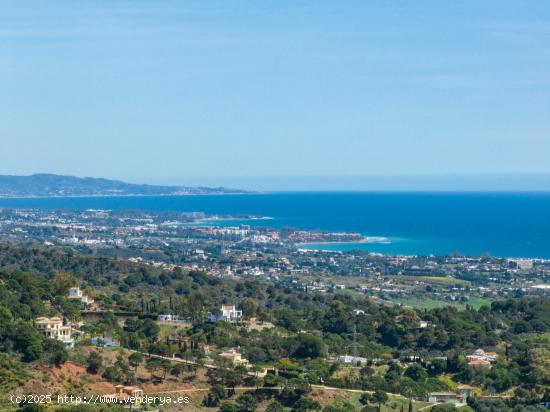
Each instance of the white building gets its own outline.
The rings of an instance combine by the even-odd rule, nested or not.
[[[85,295],[81,289],[76,287],[73,287],[69,289],[68,296],[70,299],[77,299],[79,300],[86,305],[92,305],[94,302],[94,300],[86,295]]]
[[[69,297],[72,298],[80,299],[83,297],[83,293],[82,290],[79,289],[81,288],[73,287],[69,289]]]
[[[346,365],[351,365],[355,366],[360,365],[366,365],[367,363],[367,358],[356,356],[347,355],[343,355],[338,358],[338,362],[341,364]]]
[[[71,336],[72,334],[72,330],[70,326],[64,326],[61,318],[57,317],[48,318],[46,317],[40,317],[35,320],[36,326],[40,332],[49,338],[58,340],[63,342],[66,346],[73,347],[74,345],[74,340]]]
[[[157,320],[161,321],[172,322],[180,321],[180,319],[177,315],[169,314],[159,314]]]
[[[240,322],[242,319],[242,310],[236,310],[236,305],[222,305],[219,314],[209,312],[207,315],[208,320],[211,322],[224,321],[232,323],[236,322]]]
[[[464,396],[460,394],[454,392],[446,391],[444,392],[435,392],[429,393],[428,398],[428,402],[431,404],[443,404],[450,403],[456,406],[460,406],[464,405]]]

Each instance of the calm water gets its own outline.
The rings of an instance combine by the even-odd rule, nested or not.
[[[487,252],[497,256],[550,257],[550,194],[500,193],[496,194],[404,193],[274,193],[272,194],[201,196],[144,197],[43,198],[29,199],[0,199],[0,207],[57,209],[66,208],[136,209],[158,211],[200,211],[211,214],[252,214],[273,217],[269,220],[246,221],[250,225],[275,227],[288,226],[299,228],[358,232],[370,236],[383,236],[390,239],[390,243],[349,244],[343,245],[319,245],[320,248],[342,250],[358,248],[375,252],[402,254],[447,254],[456,251],[464,254],[475,255]]]

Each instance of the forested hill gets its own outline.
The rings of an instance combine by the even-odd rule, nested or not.
[[[72,176],[64,176],[52,174],[35,174],[28,176],[18,176],[0,175],[0,197],[36,197],[87,196],[104,196],[153,195],[214,194],[246,193],[245,191],[220,187],[213,188],[206,187],[163,186],[140,184],[133,184],[120,181],[100,178],[83,178]]]
[[[498,393],[500,397],[487,400],[477,396],[467,400],[473,411],[536,412],[545,410],[539,403],[548,397],[550,382],[550,300],[542,298],[500,300],[476,310],[470,306],[461,311],[451,306],[428,310],[417,310],[405,307],[381,305],[364,296],[347,293],[310,293],[258,278],[217,278],[196,270],[167,269],[120,259],[91,256],[63,248],[21,246],[0,244],[0,398],[8,399],[6,392],[18,388],[47,363],[58,366],[69,360],[98,366],[96,372],[88,372],[88,379],[103,369],[102,378],[113,383],[131,384],[136,382],[135,370],[126,366],[130,359],[98,359],[100,350],[87,339],[92,336],[112,336],[124,348],[139,352],[165,356],[191,357],[194,363],[205,358],[202,349],[184,350],[161,335],[156,320],[160,314],[173,313],[189,323],[178,330],[181,336],[219,351],[237,347],[253,365],[273,365],[280,371],[278,376],[268,374],[263,381],[246,381],[246,367],[240,381],[247,386],[285,387],[275,397],[289,406],[298,405],[314,384],[321,382],[332,387],[403,395],[420,401],[427,398],[429,393],[453,390],[460,385],[471,385],[480,394]],[[67,350],[60,341],[46,338],[32,323],[39,316],[58,316],[68,321],[82,321],[82,335],[74,348]],[[206,322],[206,314],[229,302],[240,307],[246,321],[241,324]],[[217,385],[230,386],[241,369],[237,368],[211,370],[206,375],[212,394]],[[470,365],[466,356],[478,348],[495,353],[497,358],[487,370]],[[92,317],[86,317],[87,310],[78,300],[66,298],[70,286],[79,286],[100,310]],[[370,361],[365,365],[348,367],[329,361],[345,354],[351,346]],[[151,370],[148,378],[151,382],[156,365],[150,359],[146,363]],[[327,411],[358,411],[347,407],[340,409],[323,409]],[[251,330],[252,323],[271,327]],[[134,315],[121,323],[117,316]],[[302,388],[298,394],[285,388]],[[173,365],[168,362],[165,369],[171,372]],[[362,411],[376,410],[372,404]],[[450,410],[434,406],[433,411]],[[193,375],[186,378],[191,382],[197,377]],[[368,403],[373,403],[371,398],[362,397]],[[421,318],[427,327],[419,327]],[[353,313],[359,307],[362,314]]]

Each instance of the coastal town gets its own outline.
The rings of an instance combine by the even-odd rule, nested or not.
[[[33,242],[47,246],[60,246],[102,257],[113,257],[168,270],[176,269],[201,271],[215,277],[268,279],[276,284],[310,293],[343,290],[370,297],[383,303],[409,305],[413,307],[432,307],[444,304],[481,306],[495,299],[530,296],[547,296],[550,291],[550,261],[542,259],[482,256],[415,256],[386,255],[360,250],[342,252],[308,248],[308,243],[334,243],[359,242],[370,238],[356,233],[333,233],[290,228],[274,228],[269,226],[270,220],[257,216],[209,216],[201,212],[156,212],[89,210],[26,210],[0,209],[0,236],[5,240],[17,243]]]
[[[52,365],[49,369],[31,367],[30,379],[10,382],[6,394],[43,393],[69,386],[87,396],[100,395],[103,400],[144,410],[156,410],[144,400],[152,393],[181,393],[187,396],[186,409],[230,411],[306,411],[310,410],[369,411],[384,406],[384,411],[419,411],[446,407],[463,408],[522,403],[528,395],[533,403],[543,405],[548,395],[539,386],[522,388],[520,379],[508,370],[526,355],[518,352],[520,336],[536,336],[548,329],[544,305],[548,303],[550,263],[543,259],[482,256],[425,256],[385,255],[362,250],[332,251],[309,248],[308,244],[369,242],[369,237],[354,233],[336,233],[270,226],[270,218],[246,215],[217,216],[200,213],[88,210],[1,209],[0,214],[0,293],[20,293],[20,299],[33,301],[22,322],[3,338],[7,345],[18,345],[22,360],[2,364],[18,377],[16,362],[45,362]],[[532,368],[546,356],[546,349],[528,343],[527,359]],[[34,284],[26,271],[47,283]],[[181,410],[181,406],[162,406],[163,410]],[[43,377],[46,373],[56,377],[53,382]]]

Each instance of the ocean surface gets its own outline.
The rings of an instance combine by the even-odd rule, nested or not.
[[[456,252],[467,255],[491,254],[495,256],[550,258],[550,193],[353,193],[277,193],[242,195],[180,196],[141,197],[93,197],[0,199],[0,207],[18,208],[67,209],[109,209],[114,210],[133,209],[157,211],[197,211],[209,214],[228,215],[248,214],[270,217],[264,220],[242,220],[214,222],[208,224],[233,225],[244,223],[254,226],[289,227],[320,230],[358,232],[366,236],[382,237],[386,240],[371,243],[307,245],[309,247],[327,250],[343,250],[360,249],[372,252],[403,254],[441,255]]]

